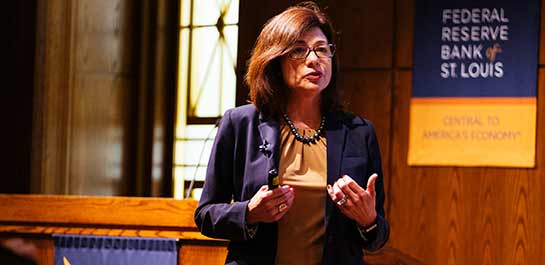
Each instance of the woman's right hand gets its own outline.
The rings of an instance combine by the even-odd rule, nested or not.
[[[254,224],[260,222],[270,223],[271,222],[276,222],[282,218],[292,206],[295,195],[293,188],[287,185],[282,186],[272,190],[269,190],[267,185],[263,185],[259,190],[252,198],[248,204],[248,211],[246,217],[247,224]]]

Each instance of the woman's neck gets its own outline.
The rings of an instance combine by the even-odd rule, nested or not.
[[[297,128],[301,128],[304,129],[308,128],[315,129],[319,127],[321,119],[322,114],[320,108],[320,96],[318,95],[314,97],[296,97],[290,96],[287,106],[287,114],[293,122]]]

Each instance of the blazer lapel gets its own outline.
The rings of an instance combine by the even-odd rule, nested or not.
[[[327,148],[327,184],[333,185],[336,180],[340,177],[340,170],[346,137],[347,129],[343,124],[338,113],[336,112],[331,112],[326,117],[326,126]],[[327,194],[326,211],[326,228],[332,212],[335,206]]]
[[[261,142],[259,148],[260,152],[261,152],[268,157],[268,161],[267,172],[268,174],[272,171],[278,172],[280,147],[279,138],[279,124],[273,119],[263,117],[260,112],[260,123],[258,127],[261,137]],[[267,183],[267,175],[265,175],[265,183]]]

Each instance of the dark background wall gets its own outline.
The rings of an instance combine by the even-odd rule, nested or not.
[[[109,195],[168,194],[145,190],[151,173],[135,177],[141,168],[146,173],[151,167],[147,155],[156,133],[144,130],[149,127],[166,128],[171,125],[159,121],[168,119],[169,109],[160,108],[173,104],[148,101],[150,93],[160,99],[171,99],[173,91],[157,94],[155,82],[158,78],[150,73],[166,73],[163,78],[172,88],[172,65],[159,70],[160,58],[177,59],[166,45],[149,41],[153,36],[175,34],[176,14],[154,15],[143,10],[177,10],[163,8],[177,1],[158,1],[154,9],[143,8],[156,1],[81,1],[55,0],[14,4],[12,16],[17,23],[16,36],[17,54],[30,54],[35,51],[33,60],[23,57],[13,58],[13,63],[23,63],[15,75],[24,77],[20,82],[21,96],[14,95],[2,100],[26,107],[22,114],[23,123],[17,125],[16,148],[3,150],[7,156],[17,154],[16,172],[11,173],[23,182],[18,182],[6,177],[2,178],[2,192],[26,192],[31,191],[67,194],[84,194],[103,184]],[[538,264],[545,259],[545,156],[544,135],[545,53],[540,49],[538,91],[537,154],[536,167],[532,169],[438,167],[410,167],[406,165],[408,138],[409,104],[412,83],[414,0],[350,1],[318,1],[332,18],[339,33],[338,50],[341,61],[341,85],[350,110],[375,122],[382,151],[387,195],[386,208],[392,231],[388,247],[413,260],[425,264]],[[262,1],[240,0],[238,78],[241,82],[249,52],[264,22],[273,15],[297,1]],[[240,82],[237,103],[244,103],[247,92]],[[545,35],[540,32],[540,48],[545,42]],[[166,162],[162,172],[167,172],[170,166]],[[160,22],[160,18],[170,18],[169,22]],[[542,17],[541,28],[545,28],[545,21]],[[163,47],[162,52],[152,47]],[[30,23],[35,16],[37,23]],[[27,34],[34,29],[35,35]]]
[[[0,13],[6,20],[4,36],[4,65],[6,70],[4,80],[5,84],[2,95],[3,117],[3,133],[5,141],[4,148],[6,149],[2,156],[2,167],[6,173],[0,186],[0,193],[30,193],[30,176],[31,160],[32,118],[33,79],[36,18],[36,1],[28,1],[16,1],[6,2]]]

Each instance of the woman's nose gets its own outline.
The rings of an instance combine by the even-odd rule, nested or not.
[[[320,60],[319,59],[319,58],[315,52],[316,51],[311,50],[309,54],[308,55],[305,60],[306,60],[307,63],[314,63]]]

